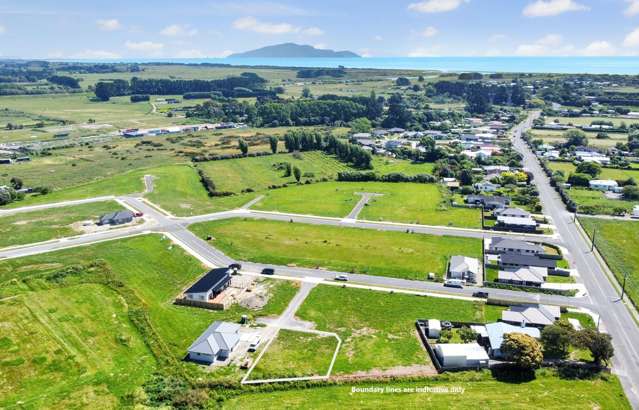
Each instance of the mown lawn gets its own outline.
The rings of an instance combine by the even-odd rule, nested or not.
[[[380,174],[398,173],[402,173],[406,175],[427,174],[432,174],[435,163],[416,163],[406,160],[383,157],[377,156],[373,156],[373,165],[374,171]]]
[[[137,332],[128,338],[130,321],[119,322],[120,317],[127,315],[123,299],[99,285],[87,284],[65,288],[52,288],[54,283],[43,278],[70,266],[84,266],[90,262],[103,260],[118,281],[136,294],[147,311],[151,325],[174,359],[181,359],[194,339],[215,320],[238,321],[244,313],[250,317],[281,314],[296,291],[295,284],[288,282],[270,282],[271,292],[270,302],[261,310],[251,310],[234,305],[226,311],[212,311],[173,305],[174,297],[200,277],[206,270],[197,260],[158,235],[148,235],[45,254],[0,262],[0,300],[0,320],[3,329],[11,328],[22,337],[25,343],[31,343],[36,347],[11,350],[12,355],[21,350],[22,361],[9,363],[17,379],[11,380],[8,389],[19,384],[29,389],[28,394],[38,400],[48,400],[44,406],[54,406],[67,396],[92,394],[96,388],[104,400],[116,401],[135,390],[153,367],[153,363],[143,362],[144,355],[132,349],[131,357],[120,351],[120,333],[127,336],[122,340],[134,346],[142,335]],[[73,356],[77,360],[61,364],[54,360],[58,347],[49,352],[47,346],[36,346],[46,341],[23,326],[24,317],[10,311],[18,301],[24,301],[26,312],[41,306],[39,326],[44,327],[41,331],[61,345],[62,353]],[[64,334],[66,329],[44,314],[55,314],[57,304],[67,304],[58,320],[68,326],[75,326],[69,340],[76,344],[86,343],[86,352],[67,350]],[[41,364],[38,355],[51,355],[45,364]],[[11,348],[14,335],[11,343],[0,341],[0,355],[3,355],[3,343]],[[96,378],[82,375],[93,368]],[[60,397],[52,397],[52,391],[60,391]],[[95,345],[97,352],[92,354],[88,348]],[[101,295],[96,289],[106,293],[111,299]],[[121,313],[112,313],[112,309],[122,309]],[[98,344],[105,344],[104,350],[98,349]],[[80,401],[73,401],[68,405],[75,406]],[[85,392],[85,385],[93,386]],[[51,384],[41,381],[51,379]],[[99,404],[94,407],[110,407]]]
[[[294,167],[298,167],[302,173],[302,183],[308,179],[335,178],[338,172],[350,169],[351,168],[332,157],[319,152],[305,152],[297,154],[279,154],[261,157],[252,157],[199,163],[198,165],[213,181],[219,191],[225,191],[237,193],[249,188],[259,192],[273,185],[280,185],[296,181],[293,176],[284,177],[285,171],[277,166],[283,163],[289,163]]]
[[[579,221],[585,230],[592,239],[594,229],[596,232],[596,236],[595,240],[597,247],[604,257],[608,265],[619,282],[622,283],[625,274],[627,274],[626,291],[635,304],[639,303],[639,255],[637,252],[637,245],[639,242],[639,222],[633,221],[624,221],[606,220],[594,218],[580,217]]]
[[[477,239],[377,231],[353,228],[335,227],[262,220],[230,219],[229,220],[208,222],[193,225],[189,228],[200,237],[205,238],[210,235],[214,237],[213,245],[235,259],[282,265],[293,264],[306,267],[321,267],[338,271],[421,280],[425,279],[430,271],[442,275],[451,256],[460,255],[481,258],[481,241]]]
[[[282,329],[251,373],[250,380],[277,378],[315,376],[324,376],[328,370],[337,345],[337,338],[330,336],[323,336],[311,333],[306,333]]]
[[[381,409],[386,408],[396,408],[410,409],[414,408],[457,409],[525,409],[529,408],[580,409],[586,410],[597,409],[630,409],[631,407],[625,396],[621,385],[617,377],[611,375],[591,380],[562,379],[549,370],[537,371],[536,379],[526,382],[513,382],[495,380],[488,371],[481,372],[449,373],[435,378],[409,382],[387,382],[363,383],[357,386],[349,385],[333,386],[247,394],[229,400],[223,403],[222,408],[229,409],[257,408],[264,409],[306,409],[311,402],[314,409],[355,408]],[[462,394],[451,393],[447,394],[428,392],[425,387],[445,389],[460,388],[464,389]],[[383,393],[370,393],[353,391],[353,387],[372,387],[382,387]],[[394,389],[408,389],[408,393],[393,393]]]
[[[639,179],[639,169],[634,169],[602,168],[602,173],[596,178],[601,179],[624,180],[631,178]],[[557,162],[551,161],[548,166],[553,170],[563,171],[566,177],[575,172],[576,168],[574,164],[570,162]]]
[[[365,192],[383,194],[371,199],[361,212],[358,219],[399,222],[474,228],[481,228],[481,217],[477,209],[455,208],[446,203],[441,187],[435,184],[360,182],[328,182],[316,184],[299,186],[269,191],[265,194],[265,198],[255,205],[252,209],[336,217],[346,217],[361,198],[357,193]]]
[[[95,222],[101,215],[123,209],[116,201],[106,201],[73,206],[23,213],[7,216],[0,216],[0,247],[28,244],[81,234],[81,230],[71,224],[89,220]]]
[[[330,331],[339,334],[343,341],[334,369],[334,374],[345,374],[376,369],[387,369],[399,366],[424,365],[430,363],[429,357],[416,334],[415,320],[435,318],[445,320],[484,322],[493,318],[497,310],[487,313],[484,303],[458,300],[381,292],[352,288],[341,288],[330,286],[315,287],[295,315],[301,319],[314,322],[317,330]]]
[[[622,209],[628,213],[632,212],[634,206],[639,204],[639,201],[630,201],[619,199],[607,199],[602,192],[579,188],[573,188],[568,191],[568,195],[578,204],[578,212],[583,213],[595,214],[612,215],[618,210]]]

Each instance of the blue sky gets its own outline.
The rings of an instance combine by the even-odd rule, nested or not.
[[[231,53],[287,41],[314,45],[322,48],[347,49],[369,56],[603,55],[639,55],[639,0],[346,0],[200,1],[74,0],[45,1],[41,0],[0,0],[0,55],[4,57],[35,58],[188,58],[221,57]]]

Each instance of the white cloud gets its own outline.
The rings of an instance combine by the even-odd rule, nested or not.
[[[254,17],[249,16],[247,17],[243,17],[238,19],[233,22],[233,27],[239,30],[247,31],[251,31],[262,34],[277,35],[297,33],[306,36],[320,36],[324,34],[324,31],[317,27],[301,27],[286,23],[276,23],[266,22],[259,20]]]
[[[158,43],[150,41],[132,42],[134,41],[125,41],[125,47],[129,50],[145,54],[149,54],[156,55],[162,52],[164,48],[164,43]]]
[[[633,16],[639,14],[639,0],[627,0],[625,1],[629,4],[628,5],[624,13],[627,16]]]
[[[586,56],[610,56],[616,54],[616,49],[607,41],[593,41],[584,48],[582,54]]]
[[[428,27],[427,27],[422,31],[420,32],[421,36],[428,38],[435,36],[439,33],[439,31],[436,27],[430,26]]]
[[[590,8],[573,0],[536,0],[525,7],[522,14],[529,17],[539,17],[554,16],[573,11],[585,11],[590,10]]]
[[[174,37],[191,37],[197,34],[198,30],[189,26],[189,25],[172,24],[164,28],[160,33],[165,36]]]
[[[121,57],[121,55],[115,52],[103,50],[97,50],[88,49],[72,55],[71,54],[71,58],[84,59],[116,59]]]
[[[378,41],[383,41],[383,36],[379,35],[375,35],[373,38],[373,40]]]
[[[113,31],[121,29],[122,27],[121,23],[116,19],[100,19],[102,20],[97,20],[96,24],[97,24],[98,28],[103,31]]]
[[[535,56],[558,55],[574,54],[574,46],[564,44],[563,39],[559,34],[549,34],[536,40],[535,42],[527,44],[522,44],[518,46],[515,52],[517,55],[526,56]]]
[[[372,57],[373,55],[371,50],[367,48],[364,48],[357,50],[359,55],[362,57],[366,58],[368,57]]]
[[[409,4],[408,9],[414,11],[422,13],[435,13],[446,12],[451,11],[456,9],[464,3],[470,2],[467,0],[426,0],[417,3],[413,3]]]
[[[274,23],[262,22],[251,16],[238,19],[233,22],[233,27],[239,30],[256,32],[262,34],[276,35],[294,33],[299,32],[300,28],[287,23]]]
[[[631,48],[639,47],[639,28],[636,28],[636,29],[629,33],[625,38],[622,44],[626,47],[633,47]]]

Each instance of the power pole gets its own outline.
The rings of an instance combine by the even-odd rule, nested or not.
[[[623,281],[622,288],[622,292],[620,300],[623,301],[623,299],[625,295],[625,290],[628,273],[629,272],[625,271]]]
[[[598,229],[594,228],[593,232],[591,248],[591,252],[594,252],[595,244],[595,242],[597,230]]]

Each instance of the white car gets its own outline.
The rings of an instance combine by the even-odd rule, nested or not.
[[[343,274],[341,275],[336,275],[335,280],[338,281],[344,281],[344,282],[349,280],[347,275],[343,275]]]
[[[256,351],[260,344],[261,340],[262,339],[258,336],[256,336],[251,342],[248,349],[249,352],[253,352]]]

